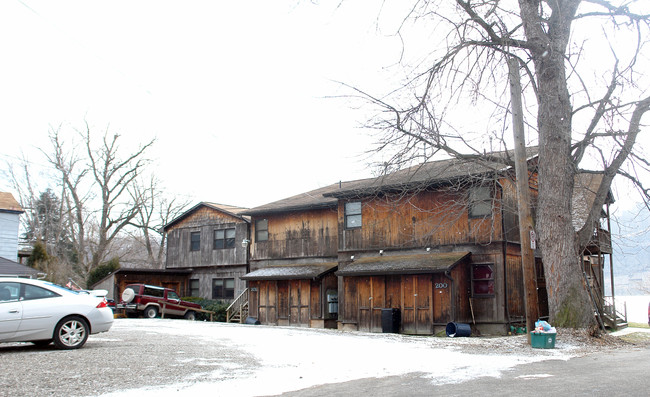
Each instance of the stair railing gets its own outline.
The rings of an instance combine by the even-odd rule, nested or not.
[[[240,294],[229,306],[226,310],[226,321],[229,322],[237,315],[239,315],[239,322],[243,323],[245,319],[243,315],[247,310],[249,298],[249,291],[246,287]]]

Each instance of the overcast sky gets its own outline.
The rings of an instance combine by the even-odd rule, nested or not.
[[[59,0],[5,0],[0,2],[0,107],[0,163],[26,155],[36,169],[45,162],[35,147],[48,148],[48,131],[59,127],[70,135],[87,122],[98,138],[106,131],[121,134],[124,152],[154,138],[157,142],[148,155],[155,160],[155,171],[170,193],[193,200],[253,207],[340,181],[372,176],[366,154],[375,141],[362,126],[370,116],[367,109],[358,109],[340,95],[350,93],[339,82],[356,86],[379,96],[402,82],[404,69],[399,66],[403,48],[401,39],[394,34],[409,2],[376,0],[356,1],[320,1],[279,0],[221,1],[206,0],[184,1],[156,0],[123,1]],[[443,38],[433,36],[428,27],[407,40],[409,55],[435,47]],[[462,131],[485,129],[486,124],[473,108],[469,118],[463,108]],[[11,191],[6,180],[1,180],[0,189]],[[423,42],[412,44],[414,36],[421,38]]]
[[[105,131],[122,134],[126,150],[156,137],[156,145],[149,155],[155,159],[157,173],[171,192],[194,199],[243,206],[255,206],[343,180],[370,176],[365,154],[373,141],[361,127],[368,114],[351,108],[347,99],[333,98],[346,92],[337,82],[376,88],[386,81],[385,68],[398,62],[401,48],[398,38],[390,35],[390,24],[383,24],[387,32],[377,30],[377,19],[384,15],[397,15],[380,9],[381,2],[347,2],[322,5],[306,1],[55,1],[9,0],[0,2],[0,130],[2,134],[0,161],[11,160],[24,154],[37,166],[44,162],[34,147],[47,148],[50,127],[70,132],[83,127],[86,120],[98,137]]]

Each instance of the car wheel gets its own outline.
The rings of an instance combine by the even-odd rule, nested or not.
[[[196,313],[193,311],[188,311],[184,316],[184,317],[186,320],[195,321],[196,319]]]
[[[51,339],[47,340],[42,340],[32,341],[30,342],[37,346],[42,347],[46,346],[52,343],[54,341]]]
[[[86,321],[80,317],[76,316],[72,316],[64,319],[59,322],[55,328],[53,341],[56,347],[62,349],[76,349],[81,347],[86,343],[89,332],[89,327]]]
[[[158,315],[158,309],[154,306],[148,306],[144,311],[144,316],[147,318],[156,318]]]

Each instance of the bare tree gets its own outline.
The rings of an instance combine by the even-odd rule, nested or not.
[[[151,176],[148,182],[140,182],[134,183],[130,190],[133,201],[141,202],[137,216],[133,219],[131,223],[140,232],[141,238],[134,239],[143,245],[147,254],[147,263],[156,268],[163,268],[166,243],[166,234],[163,230],[164,226],[182,213],[185,208],[191,203],[187,200],[183,201],[176,197],[166,197],[164,190],[160,188],[160,182],[155,176]]]
[[[367,100],[378,106],[381,113],[371,125],[381,131],[378,151],[390,154],[390,163],[400,166],[416,159],[427,159],[440,152],[461,159],[500,161],[483,155],[486,139],[463,130],[471,112],[476,117],[489,107],[494,110],[486,114],[487,134],[504,149],[512,146],[505,132],[508,128],[507,58],[516,58],[525,77],[524,94],[528,110],[526,121],[539,146],[539,202],[536,223],[547,283],[551,321],[557,326],[588,327],[594,323],[593,311],[582,278],[580,255],[591,239],[613,179],[618,174],[634,182],[647,202],[650,197],[638,174],[650,168],[650,164],[636,148],[638,134],[643,126],[641,120],[650,108],[650,101],[641,60],[646,51],[650,15],[642,2],[597,0],[521,0],[517,2],[501,0],[456,0],[453,5],[446,1],[415,1],[397,34],[408,44],[408,27],[430,23],[435,32],[429,37],[440,38],[440,48],[434,48],[424,70],[414,67],[414,75],[398,90],[381,97],[356,89]],[[600,169],[604,177],[586,222],[577,233],[574,228],[571,209],[575,175],[583,168]]]
[[[109,135],[107,130],[102,136],[99,145],[95,146],[89,126],[86,122],[85,131],[78,132],[82,142],[83,152],[77,152],[73,142],[64,140],[59,128],[50,132],[51,152],[45,154],[49,162],[54,166],[61,176],[61,182],[65,190],[64,198],[70,221],[72,239],[78,255],[77,271],[86,280],[90,271],[106,259],[112,242],[131,222],[138,214],[143,203],[127,193],[128,189],[133,185],[148,162],[144,155],[153,142],[153,140],[139,147],[133,152],[122,157],[118,143],[120,135]]]

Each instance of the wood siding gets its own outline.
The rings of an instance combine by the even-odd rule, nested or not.
[[[429,335],[435,333],[435,326],[443,326],[452,321],[468,321],[469,315],[467,280],[468,264],[460,264],[452,270],[450,278],[442,274],[388,275],[343,277],[343,309],[338,318],[344,324],[354,324],[359,331],[374,332],[382,332],[382,309],[399,309],[401,316],[401,332],[408,334]]]
[[[166,268],[170,269],[177,268],[189,268],[236,265],[246,264],[248,257],[248,247],[242,247],[242,241],[249,238],[249,225],[241,219],[223,213],[212,208],[202,207],[182,221],[172,227],[168,231]],[[215,230],[229,228],[235,228],[235,248],[219,249],[213,248]],[[190,237],[192,232],[200,232],[200,250],[196,251],[190,250]]]
[[[337,257],[337,239],[338,221],[336,209],[319,209],[296,212],[290,212],[277,215],[258,216],[253,218],[251,235],[255,236],[254,220],[263,219],[268,219],[268,241],[257,241],[253,237],[252,259],[257,260],[285,258],[326,257]]]
[[[392,195],[362,199],[362,227],[350,229],[345,227],[345,202],[339,202],[339,250],[344,251],[395,248],[406,248],[449,245],[464,243],[486,244],[501,239],[501,214],[498,200],[494,201],[495,205],[492,217],[480,218],[469,218],[467,206],[467,192],[443,191],[424,191],[407,196]]]
[[[325,294],[328,289],[336,289],[337,281],[335,275],[331,274],[322,279],[312,280],[255,280],[249,282],[250,289],[249,302],[250,308],[249,315],[258,319],[262,324],[275,325],[288,325],[302,327],[311,327],[313,320],[321,320],[320,324],[327,326],[326,320],[330,320],[330,328],[335,326],[335,317],[330,317],[325,306],[327,304]]]

